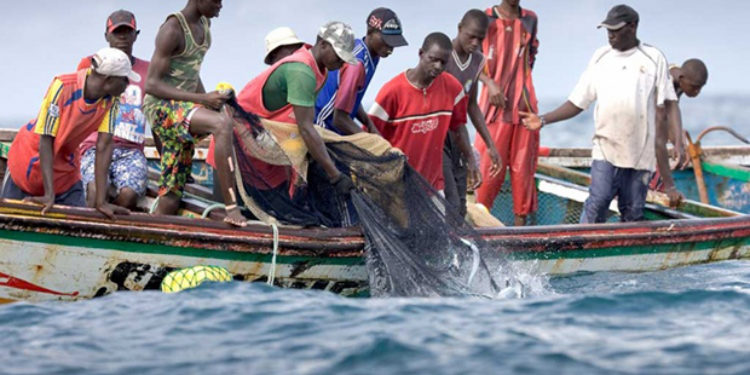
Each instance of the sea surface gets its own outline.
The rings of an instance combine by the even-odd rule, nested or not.
[[[9,374],[378,374],[744,374],[750,373],[750,261],[732,261],[646,273],[596,273],[549,279],[526,274],[527,291],[495,299],[455,298],[346,298],[320,291],[283,290],[262,284],[211,284],[177,294],[123,292],[92,300],[72,303],[9,304],[0,307],[0,373]]]

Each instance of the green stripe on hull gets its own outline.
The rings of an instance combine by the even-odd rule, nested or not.
[[[702,162],[702,167],[704,171],[724,177],[727,177],[732,179],[741,181],[750,182],[750,170],[742,168],[734,168],[730,166],[725,165],[706,162]]]
[[[266,263],[271,263],[272,255],[236,251],[214,250],[153,244],[148,244],[111,240],[85,238],[30,232],[0,230],[0,238],[25,242],[43,243],[53,245],[88,248],[103,251],[111,250],[135,253],[148,254],[171,255],[201,258],[211,258],[224,260]],[[328,258],[297,256],[284,256],[278,255],[276,262],[280,264],[297,264],[303,262],[310,264],[340,265],[347,266],[364,264],[364,259],[360,257],[332,257]]]
[[[599,249],[583,250],[554,251],[532,252],[515,252],[510,254],[510,259],[515,260],[545,260],[568,259],[580,259],[606,257],[639,255],[646,254],[687,252],[736,247],[748,245],[748,240],[744,238],[740,239],[720,240],[674,244],[666,244],[642,246],[622,247],[615,247]]]

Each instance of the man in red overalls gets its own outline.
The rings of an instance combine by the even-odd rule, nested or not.
[[[481,75],[480,79],[484,85],[480,97],[480,107],[485,115],[487,126],[496,148],[501,153],[502,167],[496,177],[489,177],[492,161],[483,140],[477,139],[476,146],[481,155],[480,169],[483,176],[488,176],[486,180],[477,190],[477,200],[490,209],[503,184],[507,168],[510,167],[511,183],[514,203],[515,225],[525,225],[527,216],[537,210],[537,195],[534,181],[539,143],[539,132],[528,130],[522,126],[519,111],[537,112],[537,101],[531,74],[539,44],[536,37],[538,20],[535,12],[519,7],[520,0],[503,0],[501,4],[485,10],[491,21],[487,35],[483,43],[483,50],[487,59],[485,73]]]

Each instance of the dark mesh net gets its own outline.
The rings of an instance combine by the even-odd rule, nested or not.
[[[278,187],[268,180],[276,175],[266,171],[281,167],[291,179],[296,175],[290,166],[290,160],[281,149],[256,117],[243,111],[235,102],[231,102],[238,125],[235,130],[235,153],[246,194],[253,202],[244,203],[257,206],[284,223],[311,225],[341,226],[350,218],[360,225],[366,237],[366,263],[368,268],[371,296],[447,296],[468,295],[495,296],[504,285],[495,276],[504,266],[504,257],[500,249],[491,249],[463,219],[407,162],[403,154],[392,151],[379,156],[349,141],[326,141],[327,150],[339,169],[351,177],[357,188],[348,197],[339,195],[327,180],[325,173],[313,162],[308,169],[306,184],[295,184],[295,189],[289,189],[289,182]],[[259,159],[275,164],[274,168],[258,162]]]

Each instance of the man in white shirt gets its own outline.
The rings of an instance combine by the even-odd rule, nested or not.
[[[627,5],[618,5],[611,9],[606,18],[599,26],[607,29],[609,45],[597,50],[575,88],[565,103],[555,110],[540,116],[530,113],[523,113],[523,124],[531,130],[536,130],[547,124],[565,120],[576,116],[596,101],[595,114],[595,131],[592,150],[591,184],[588,198],[585,203],[581,223],[596,223],[605,221],[609,205],[614,198],[618,196],[618,206],[622,221],[633,221],[642,220],[649,179],[656,166],[657,157],[667,155],[665,142],[656,142],[657,132],[656,110],[677,99],[669,73],[667,60],[657,48],[640,43],[636,35],[639,19],[638,13]],[[668,134],[664,128],[658,134]]]

